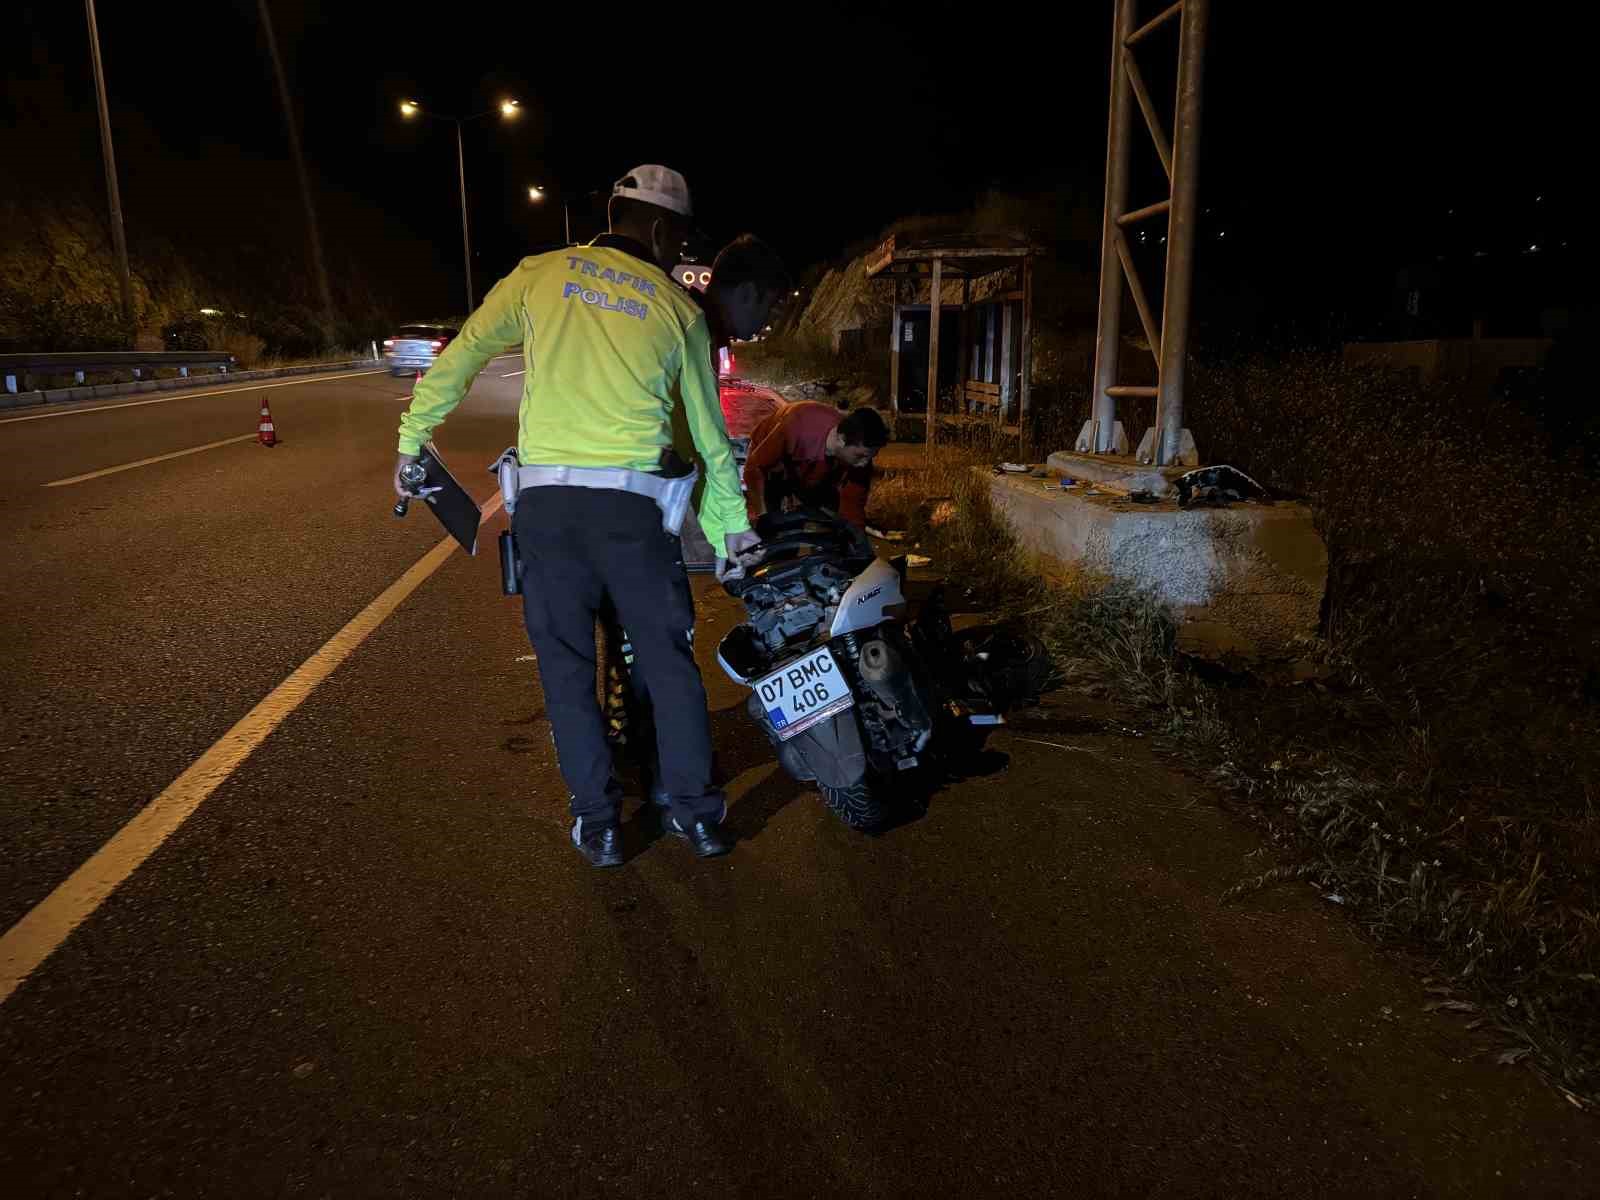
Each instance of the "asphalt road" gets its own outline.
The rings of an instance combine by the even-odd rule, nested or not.
[[[781,772],[743,718],[741,689],[706,671],[736,852],[708,863],[634,825],[637,855],[620,872],[591,871],[566,842],[565,800],[516,603],[499,596],[492,517],[478,558],[450,553],[0,1006],[0,1174],[7,1196],[356,1196],[1597,1195],[1600,1167],[1593,1120],[1448,1018],[1425,1013],[1423,988],[1354,935],[1336,908],[1295,887],[1224,907],[1217,896],[1262,865],[1260,843],[1104,700],[1065,690],[999,733],[974,777],[940,792],[924,818],[875,839],[850,833]],[[410,384],[371,374],[135,404],[0,414],[0,663],[0,929],[10,929],[440,540],[430,518],[389,516],[394,430]],[[494,362],[438,438],[457,474],[482,498],[494,491],[484,467],[513,437],[517,360]],[[283,445],[240,442],[52,488],[48,483],[249,433],[267,395]],[[702,655],[735,618],[731,601],[700,579]]]

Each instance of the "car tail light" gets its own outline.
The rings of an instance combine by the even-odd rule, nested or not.
[[[445,344],[444,340],[436,339],[430,341],[431,348],[435,350],[441,349]]]
[[[383,341],[383,345],[386,349],[393,347],[396,339],[390,338]]]

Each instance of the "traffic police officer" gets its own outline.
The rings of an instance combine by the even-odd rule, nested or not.
[[[719,574],[755,545],[721,411],[705,316],[666,274],[681,252],[692,212],[687,184],[678,172],[654,165],[638,167],[613,186],[609,232],[589,244],[527,258],[494,288],[414,390],[412,403],[401,419],[395,489],[404,492],[398,468],[416,457],[434,429],[461,400],[480,369],[507,346],[520,342],[525,365],[517,447],[520,460],[513,529],[523,566],[525,621],[537,658],[561,769],[571,795],[573,843],[595,867],[621,865],[620,797],[596,697],[595,618],[608,597],[632,638],[636,670],[654,702],[661,776],[671,802],[667,826],[704,858],[726,853],[724,794],[712,784],[712,753],[706,696],[693,654],[694,607],[677,536],[663,528],[663,510],[652,496],[671,469],[672,415],[678,405],[705,472],[698,513],[703,531],[721,560]]]

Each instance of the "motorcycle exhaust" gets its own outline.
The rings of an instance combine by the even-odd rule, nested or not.
[[[857,668],[862,682],[875,694],[887,713],[891,713],[919,729],[912,754],[920,754],[932,737],[932,721],[923,706],[914,684],[899,654],[885,640],[874,638],[862,643],[857,658]],[[915,759],[911,758],[901,765],[914,765]]]
[[[898,664],[888,645],[880,639],[873,639],[861,645],[858,661],[858,668],[863,681],[873,685],[886,684]]]

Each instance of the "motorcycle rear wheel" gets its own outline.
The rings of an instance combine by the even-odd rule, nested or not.
[[[870,831],[884,825],[889,815],[887,806],[877,794],[869,778],[864,778],[847,787],[835,788],[818,782],[818,788],[827,807],[850,828],[863,831]]]

